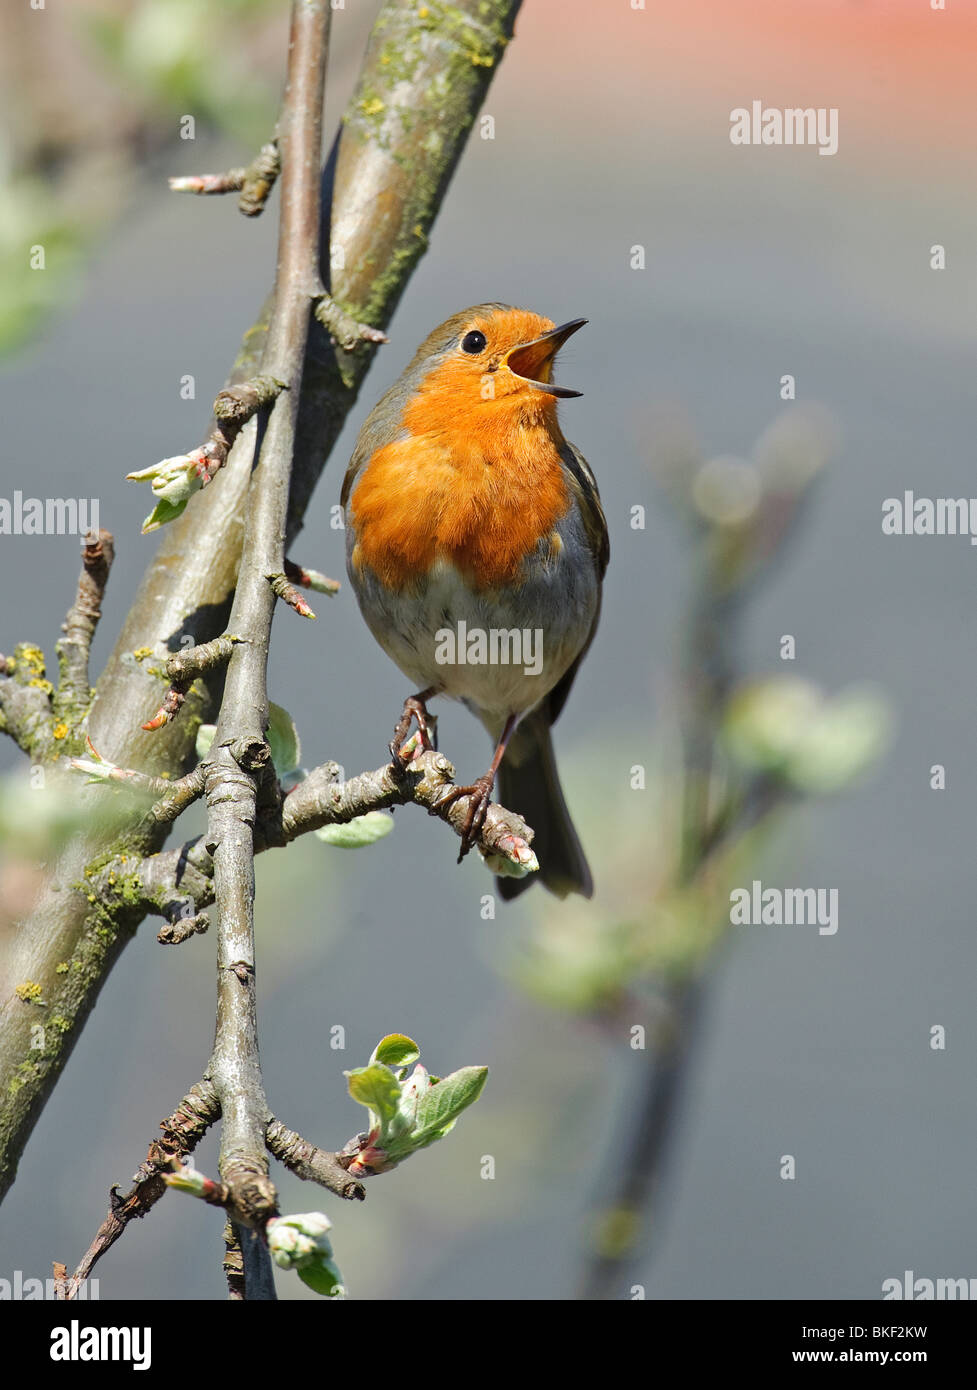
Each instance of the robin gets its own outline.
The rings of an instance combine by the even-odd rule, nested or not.
[[[488,772],[471,786],[454,788],[453,797],[471,796],[458,862],[478,838],[498,775],[500,800],[535,828],[534,847],[544,885],[561,898],[572,892],[592,896],[592,878],[559,785],[550,732],[596,630],[610,543],[594,475],[579,451],[565,439],[557,419],[557,400],[582,394],[551,382],[553,358],[586,319],[561,324],[507,305],[488,302],[460,312],[436,328],[363,424],[340,494],[346,516],[347,570],[361,610],[373,636],[418,690],[406,702],[390,751],[398,759],[413,719],[430,747],[426,701],[438,695],[460,700],[482,721],[497,746]],[[503,898],[514,898],[536,875],[497,880]]]

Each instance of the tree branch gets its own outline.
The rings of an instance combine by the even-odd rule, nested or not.
[[[110,1191],[110,1209],[70,1279],[62,1279],[58,1297],[73,1300],[96,1264],[120,1238],[131,1221],[147,1216],[168,1188],[163,1176],[172,1169],[174,1159],[184,1160],[192,1153],[209,1128],[222,1117],[216,1089],[205,1079],[190,1089],[172,1115],[160,1122],[162,1138],[151,1141],[146,1158],[133,1177],[133,1187],[123,1197],[114,1186]],[[270,1152],[301,1179],[313,1181],[346,1200],[364,1200],[365,1186],[349,1175],[336,1153],[319,1149],[268,1114],[265,1123],[265,1141]],[[229,1216],[225,1240],[228,1253],[224,1266],[235,1297],[245,1297],[243,1258],[234,1223]]]
[[[207,845],[213,857],[215,898],[219,909],[217,951],[218,983],[216,1040],[207,1073],[218,1094],[223,1116],[219,1171],[241,1223],[261,1232],[269,1218],[278,1214],[277,1195],[269,1176],[264,1140],[267,1111],[258,1050],[255,983],[253,830],[257,814],[258,774],[271,756],[264,736],[268,718],[267,665],[275,597],[266,575],[284,570],[284,541],[299,394],[309,328],[312,294],[318,278],[319,196],[322,109],[331,11],[329,0],[293,0],[287,78],[278,132],[282,161],[281,209],[274,304],[260,371],[289,386],[271,406],[249,495],[241,563],[229,625],[242,639],[230,653],[225,690],[211,754],[205,764],[208,816]],[[239,1230],[247,1300],[275,1298],[270,1259],[263,1244]]]
[[[331,296],[357,319],[384,327],[426,245],[430,229],[478,108],[510,35],[519,0],[458,0],[447,12],[432,6],[426,14],[392,0],[377,19],[356,89],[323,178],[322,203],[332,213],[323,226],[322,268],[329,267]],[[138,874],[143,857],[161,848],[169,824],[143,818],[120,846],[116,833],[96,828],[68,848],[6,956],[0,988],[0,1198],[9,1186],[29,1135],[113,964],[147,909]],[[159,706],[158,684],[132,657],[141,648],[178,650],[186,637],[205,643],[225,631],[240,553],[256,426],[252,420],[240,433],[227,463],[212,484],[195,495],[181,518],[166,527],[102,676],[84,729],[104,755],[118,765],[176,778],[185,773],[200,721],[211,718],[220,687],[219,671],[195,684],[180,718],[150,737],[137,726]],[[297,420],[297,454],[289,501],[288,536],[294,539],[316,482],[369,367],[373,348],[360,344],[352,354],[330,344],[328,332],[315,323],[308,347]],[[56,757],[49,698],[15,676],[0,679],[0,725],[42,756]],[[32,1047],[33,1014],[14,993],[17,981],[38,980],[51,1007],[70,1026],[52,1036],[42,1051]],[[235,383],[254,376],[267,330],[268,306],[247,334],[230,379]],[[100,867],[124,855],[124,876],[109,884]]]
[[[52,711],[53,687],[46,677],[46,667],[43,653],[33,644],[19,643],[11,657],[0,656],[0,731],[7,733],[31,759],[39,761],[51,756],[55,745],[54,733],[57,723]]]
[[[145,1216],[167,1190],[161,1175],[170,1168],[174,1157],[183,1158],[191,1153],[209,1128],[220,1117],[220,1105],[214,1088],[205,1080],[192,1087],[171,1115],[161,1122],[162,1139],[153,1140],[149,1146],[146,1159],[133,1177],[133,1187],[122,1197],[114,1186],[110,1193],[110,1210],[63,1292],[63,1296],[70,1300],[76,1296],[81,1282],[87,1278],[95,1264],[122,1235],[130,1221]]]
[[[340,783],[336,764],[327,763],[316,769],[290,792],[283,805],[282,826],[286,841],[328,824],[347,823],[368,812],[411,803],[418,804],[450,826],[461,837],[471,799],[467,796],[448,802],[447,797],[453,786],[454,767],[442,753],[428,750],[416,756],[405,770],[392,763]],[[530,846],[534,834],[519,815],[492,801],[477,842],[484,854],[494,855],[530,872],[539,868]]]
[[[292,790],[281,804],[276,823],[258,822],[254,847],[257,852],[284,844],[325,825],[346,824],[367,813],[415,803],[450,826],[461,837],[469,803],[467,796],[450,802],[446,798],[453,785],[453,767],[443,754],[429,749],[417,756],[405,771],[391,763],[341,782],[338,764],[322,764]],[[198,911],[214,901],[213,862],[205,836],[145,858],[135,872],[134,891],[146,911],[168,915],[173,905],[191,900]],[[517,814],[493,802],[489,807],[477,844],[483,853],[531,872],[539,866],[530,846],[534,833]],[[125,867],[109,860],[103,872],[118,873]]]
[[[262,145],[258,153],[248,166],[231,169],[222,174],[170,177],[169,186],[172,191],[192,193],[198,195],[211,195],[240,191],[239,209],[245,216],[252,217],[260,215],[281,172],[281,162],[277,140]]]
[[[320,1149],[272,1118],[266,1129],[266,1143],[270,1152],[301,1179],[315,1182],[346,1200],[362,1200],[366,1197],[363,1185],[351,1176],[339,1161],[336,1154]]]
[[[60,674],[59,687],[53,699],[53,712],[57,719],[75,723],[87,710],[93,695],[89,679],[89,655],[92,640],[101,615],[101,605],[114,556],[113,536],[105,529],[86,537],[82,556],[83,566],[74,603],[69,610],[62,628],[63,636],[57,647]]]

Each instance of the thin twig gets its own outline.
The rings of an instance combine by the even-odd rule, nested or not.
[[[378,344],[390,341],[383,331],[365,323],[360,322],[344,311],[320,285],[315,293],[314,313],[317,320],[328,331],[333,342],[346,352],[353,352],[361,343]]]
[[[160,799],[155,802],[148,813],[152,820],[159,824],[168,824],[176,820],[180,814],[204,794],[205,786],[205,778],[203,768],[199,765],[176,782],[163,787],[161,791]]]
[[[75,718],[86,710],[92,696],[89,678],[89,655],[92,640],[101,615],[101,606],[114,556],[114,542],[111,533],[101,529],[97,534],[93,532],[86,537],[82,555],[82,568],[75,599],[62,626],[63,638],[56,644],[60,673],[59,687],[52,701],[56,718]]]
[[[122,1197],[114,1187],[110,1193],[110,1209],[62,1295],[68,1299],[76,1297],[81,1282],[87,1278],[95,1264],[121,1236],[130,1222],[146,1215],[167,1190],[162,1176],[170,1167],[174,1157],[182,1158],[191,1153],[209,1128],[220,1116],[220,1105],[214,1088],[205,1080],[191,1088],[172,1114],[160,1123],[163,1137],[150,1142],[146,1158],[133,1178],[134,1186]]]
[[[291,607],[301,616],[314,620],[316,615],[307,602],[295,586],[289,581],[285,572],[269,573],[266,577],[275,596]]]
[[[209,642],[193,646],[170,656],[165,663],[164,672],[171,683],[156,714],[140,727],[151,732],[162,728],[178,714],[195,679],[208,673],[229,660],[235,644],[243,640],[237,636],[225,633]]]
[[[405,770],[390,762],[372,772],[364,772],[341,783],[336,764],[327,763],[315,769],[288,794],[283,805],[282,824],[286,841],[329,824],[344,824],[372,810],[415,803],[450,826],[460,838],[463,832],[471,798],[448,799],[453,786],[454,768],[444,753],[428,749],[418,754]],[[518,814],[492,801],[476,843],[485,854],[496,855],[530,872],[539,867],[530,847],[534,834]]]
[[[171,177],[168,182],[171,190],[205,196],[240,191],[239,209],[245,216],[254,217],[262,212],[281,170],[281,164],[277,141],[271,141],[262,146],[258,153],[248,166],[234,168],[217,175],[196,175]]]
[[[177,503],[172,489],[177,488],[183,506],[193,493],[207,486],[224,466],[242,429],[263,406],[271,402],[284,387],[283,383],[270,376],[257,375],[222,390],[215,400],[213,410],[214,421],[203,443],[186,454],[171,457],[126,475],[127,481],[152,482],[154,490],[163,488],[162,497],[172,504]],[[162,500],[142,525],[144,534],[158,529],[167,518],[160,519],[158,513]]]
[[[347,1172],[334,1153],[320,1149],[273,1118],[266,1128],[266,1143],[270,1152],[301,1179],[314,1182],[346,1200],[364,1200],[365,1188]]]
[[[171,176],[168,180],[169,191],[205,196],[221,195],[242,190],[247,170],[245,166],[236,166],[218,174]]]
[[[198,934],[204,934],[209,930],[210,922],[209,916],[205,911],[186,916],[179,915],[175,917],[157,932],[157,942],[161,944],[180,944]]]
[[[332,596],[338,593],[341,587],[340,583],[313,569],[310,569],[293,562],[286,556],[284,568],[285,578],[293,584]]]
[[[58,738],[68,732],[67,725],[59,727],[52,710],[53,687],[46,677],[46,666],[43,652],[35,644],[20,642],[11,656],[0,655],[0,731],[5,732],[36,762],[49,758],[58,746]]]
[[[446,823],[460,838],[467,813],[468,797],[449,802],[454,768],[441,751],[425,750],[404,770],[389,764],[342,781],[338,765],[330,762],[317,767],[287,795],[278,811],[278,823],[258,822],[253,846],[257,852],[284,844],[323,826],[345,824],[367,813],[415,803]],[[146,911],[167,912],[173,902],[190,897],[199,910],[214,901],[213,862],[205,836],[145,858],[135,872]],[[533,832],[517,814],[493,802],[489,807],[477,844],[480,850],[531,873],[539,866],[531,848]],[[108,871],[123,867],[110,860]]]
[[[211,758],[207,763],[208,845],[214,860],[214,889],[219,910],[217,1031],[208,1073],[220,1098],[223,1115],[220,1173],[243,1220],[237,1222],[243,1257],[246,1299],[275,1298],[270,1259],[257,1234],[278,1210],[264,1147],[267,1107],[259,1062],[255,993],[253,832],[258,802],[258,770],[268,759],[261,755],[268,712],[267,657],[275,597],[264,576],[284,571],[284,545],[296,415],[310,319],[310,295],[318,276],[321,126],[330,15],[329,0],[293,0],[287,80],[278,132],[283,164],[278,264],[274,305],[260,372],[289,385],[271,407],[250,494],[241,565],[228,628],[245,639],[231,654]]]

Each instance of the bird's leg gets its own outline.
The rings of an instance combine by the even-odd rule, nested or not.
[[[402,767],[406,766],[410,760],[410,756],[404,756],[401,750],[411,726],[412,720],[416,719],[423,748],[430,749],[432,745],[430,727],[433,721],[426,708],[426,700],[437,694],[437,687],[430,687],[415,695],[409,696],[404,702],[402,715],[395,728],[392,740],[389,746],[391,755],[395,763]]]
[[[468,811],[462,831],[460,852],[457,861],[459,865],[479,838],[491,800],[495,779],[509,740],[518,721],[518,715],[510,715],[506,722],[490,766],[486,774],[471,785],[454,787],[441,800],[442,806],[466,796],[471,798]]]

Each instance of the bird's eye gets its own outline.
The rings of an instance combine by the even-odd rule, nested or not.
[[[476,329],[467,333],[461,341],[461,347],[463,351],[469,354],[478,354],[485,348],[487,339],[484,334]]]

